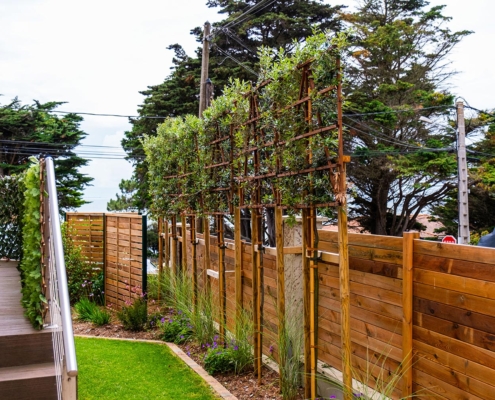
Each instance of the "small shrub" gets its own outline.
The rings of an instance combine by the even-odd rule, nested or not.
[[[147,313],[147,304],[146,300],[143,294],[138,298],[134,299],[134,301],[127,301],[126,305],[122,306],[121,310],[117,312],[117,317],[122,324],[125,330],[136,331],[141,331],[145,329],[148,318]]]
[[[172,317],[168,319],[163,318],[159,324],[159,326],[162,331],[162,340],[169,342],[173,342],[177,344],[181,344],[187,341],[191,336],[193,332],[189,319],[180,312],[176,317]]]
[[[215,345],[209,348],[206,355],[204,359],[204,365],[205,369],[208,373],[212,375],[218,373],[223,373],[233,371],[235,370],[235,365],[234,358],[232,353],[233,349],[229,348],[217,347],[215,343],[213,344]]]

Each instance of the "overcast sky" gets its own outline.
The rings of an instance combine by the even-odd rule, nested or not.
[[[206,8],[206,0],[142,0],[138,1],[118,0],[0,0],[0,95],[0,104],[4,104],[16,96],[24,103],[31,103],[33,99],[41,101],[64,101],[69,102],[58,109],[66,111],[134,115],[143,98],[138,92],[150,85],[161,83],[170,72],[172,52],[166,49],[169,44],[180,43],[191,56],[198,45],[189,33],[191,28],[202,25],[207,20],[213,22],[223,19],[215,10]],[[448,26],[455,30],[474,30],[474,34],[465,39],[451,54],[453,68],[461,73],[452,81],[454,94],[464,97],[473,107],[495,109],[495,54],[492,47],[495,42],[495,25],[492,20],[495,9],[494,0],[472,0],[468,2],[457,0],[433,1],[431,5],[447,4],[445,14],[454,17]],[[123,160],[109,160],[95,159],[82,171],[95,178],[94,185],[86,190],[85,198],[93,202],[80,210],[106,212],[106,202],[118,192],[118,184],[122,178],[130,178],[132,170],[130,164]],[[131,128],[126,118],[84,116],[82,128],[89,135],[84,141],[85,145],[116,146],[105,151],[123,154],[120,144],[124,131]],[[355,0],[325,1],[334,4],[355,5]]]

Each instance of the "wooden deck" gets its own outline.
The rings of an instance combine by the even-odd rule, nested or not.
[[[24,315],[24,310],[21,304],[21,289],[20,274],[17,268],[17,262],[11,261],[8,262],[0,261],[0,336],[4,336],[16,334],[38,333],[31,325],[28,320]]]

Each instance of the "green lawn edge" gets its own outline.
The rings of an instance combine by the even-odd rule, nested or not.
[[[110,400],[188,399],[207,400],[219,398],[200,376],[199,376],[168,348],[167,344],[128,341],[98,338],[91,338],[75,337],[77,359],[79,372],[78,377],[78,400],[95,400],[99,399]]]

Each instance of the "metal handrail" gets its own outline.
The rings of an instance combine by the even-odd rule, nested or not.
[[[70,377],[76,377],[78,372],[71,314],[69,293],[67,279],[60,222],[56,184],[54,163],[51,157],[45,157],[46,179],[46,190],[48,194],[49,214],[49,220],[53,250],[53,255],[55,259],[56,272],[58,284],[58,297],[62,324],[66,374]]]

